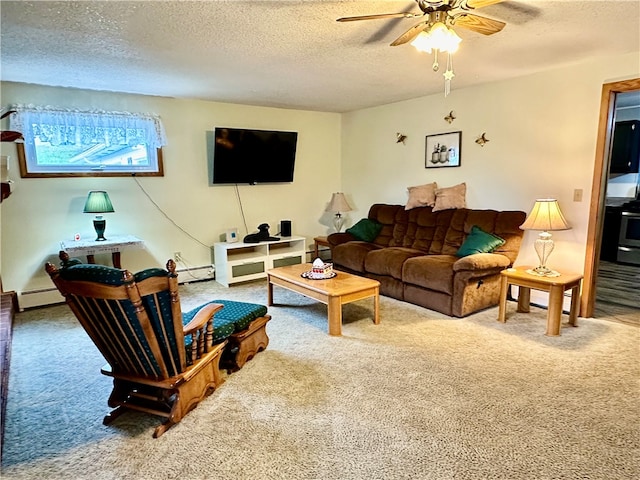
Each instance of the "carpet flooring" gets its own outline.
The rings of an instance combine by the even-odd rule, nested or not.
[[[159,439],[150,436],[161,419],[137,412],[126,413],[108,427],[101,424],[111,383],[98,372],[104,361],[65,305],[20,312],[15,323],[2,471],[2,479],[232,479],[236,480],[493,479],[640,479],[640,328],[599,319],[579,319],[579,328],[564,326],[560,337],[544,337],[546,311],[532,306],[531,314],[515,313],[515,303],[509,302],[507,324],[497,323],[497,307],[460,320],[381,296],[381,324],[373,325],[371,298],[343,306],[343,337],[327,335],[326,306],[275,286],[275,305],[268,309],[274,318],[267,326],[271,344],[237,372],[227,376],[224,384]],[[266,282],[258,281],[226,289],[211,281],[180,286],[184,310],[213,298],[266,302]]]

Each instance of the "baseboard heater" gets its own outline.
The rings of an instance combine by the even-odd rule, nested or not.
[[[63,297],[54,286],[47,288],[35,289],[18,292],[18,303],[20,311],[31,308],[53,305],[65,302]],[[203,266],[177,269],[179,283],[189,283],[215,279],[213,269],[211,265],[205,265]]]

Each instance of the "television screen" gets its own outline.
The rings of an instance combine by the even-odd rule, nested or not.
[[[251,184],[292,182],[293,180],[297,141],[297,132],[254,130],[216,127],[214,135],[213,173],[212,184],[229,184],[246,183]]]

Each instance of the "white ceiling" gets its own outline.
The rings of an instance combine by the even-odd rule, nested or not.
[[[337,17],[408,11],[420,12],[414,1],[333,1],[311,0],[285,1],[1,1],[1,80],[49,85],[320,111],[343,112],[443,92],[443,75],[431,71],[432,55],[418,53],[411,45],[389,46],[392,41],[419,20],[407,18],[338,23]],[[455,28],[464,41],[454,57],[455,77],[452,84],[452,96],[457,88],[525,75],[598,57],[640,51],[640,0],[574,1],[506,1],[474,11],[478,14],[506,22],[504,30],[488,37],[462,28]]]

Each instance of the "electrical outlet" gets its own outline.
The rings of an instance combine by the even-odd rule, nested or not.
[[[174,253],[174,259],[177,263],[178,262],[182,261],[181,252],[177,251],[175,252]]]

